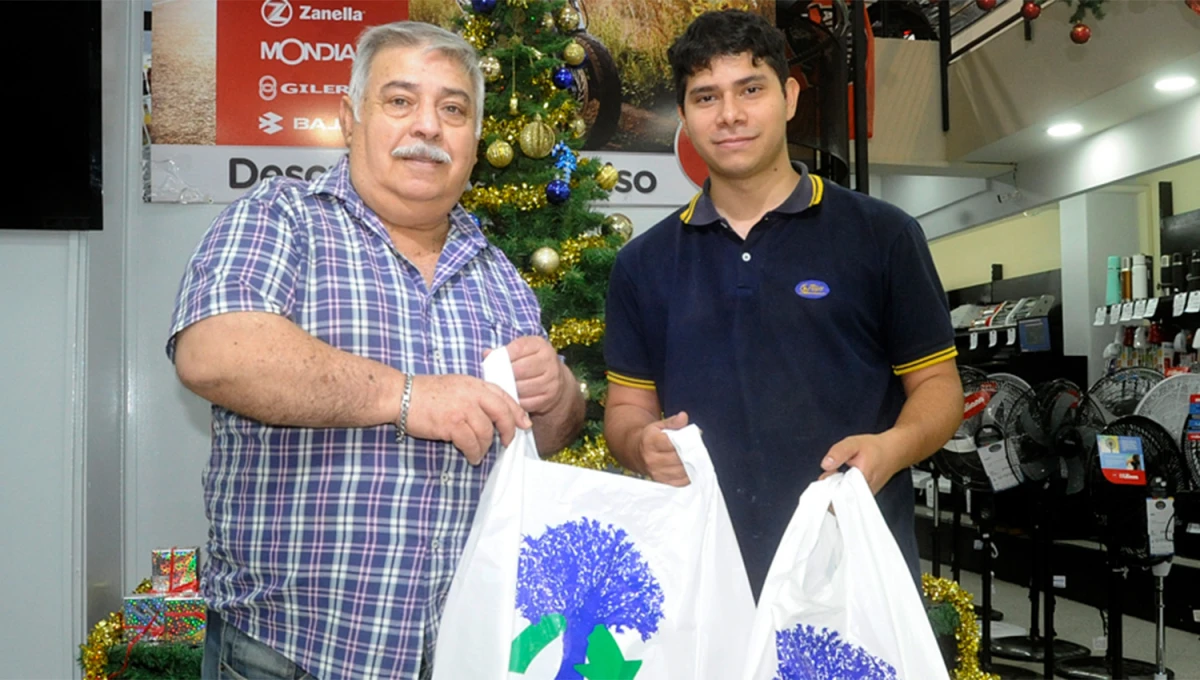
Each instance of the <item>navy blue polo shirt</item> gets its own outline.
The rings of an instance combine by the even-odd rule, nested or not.
[[[610,383],[655,391],[666,416],[685,410],[700,429],[714,463],[756,597],[801,493],[821,475],[820,460],[836,442],[848,436],[882,432],[894,425],[906,398],[899,376],[956,356],[947,300],[931,258],[925,236],[916,220],[892,205],[823,181],[797,162],[801,178],[792,194],[741,238],[718,214],[705,189],[684,207],[620,249],[611,277],[606,314],[605,355]],[[876,499],[915,575],[917,566],[911,474],[907,469],[893,477]]]

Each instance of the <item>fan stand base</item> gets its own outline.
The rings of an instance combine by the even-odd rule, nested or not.
[[[1056,675],[1076,680],[1112,680],[1108,658],[1100,656],[1091,656],[1064,660],[1056,664],[1055,669]],[[1157,665],[1127,658],[1123,660],[1124,666],[1124,678],[1131,680],[1154,680],[1156,676]],[[1167,680],[1173,680],[1175,676],[1174,671],[1167,669]]]
[[[1041,673],[1025,668],[1014,666],[993,663],[986,669],[980,668],[986,673],[994,674],[999,676],[1001,680],[1038,680],[1042,678]]]
[[[1003,621],[1004,617],[1003,612],[997,610],[993,610],[990,617],[992,621]],[[983,616],[983,607],[980,605],[974,605],[974,612],[977,619]]]
[[[1026,636],[1009,636],[993,639],[991,645],[991,652],[993,656],[1006,659],[1025,662],[1044,662],[1044,639],[1040,636],[1035,638]],[[1071,659],[1089,656],[1091,652],[1088,647],[1060,639],[1055,639],[1053,643],[1053,651],[1055,660]]]

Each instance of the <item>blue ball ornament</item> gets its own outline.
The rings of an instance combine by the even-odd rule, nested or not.
[[[552,76],[552,80],[555,86],[561,89],[568,89],[574,86],[575,82],[574,76],[570,68],[564,66],[560,66],[555,69]]]
[[[488,13],[495,9],[498,0],[472,0],[472,6],[475,11],[481,13]]]
[[[547,199],[550,203],[556,205],[564,203],[569,199],[571,192],[570,188],[567,182],[560,179],[550,181],[547,185],[546,190]]]

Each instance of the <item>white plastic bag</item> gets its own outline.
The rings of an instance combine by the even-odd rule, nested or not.
[[[905,561],[860,470],[854,469],[811,484],[800,498],[799,505],[781,541],[764,584],[751,636],[749,660],[743,680],[945,680],[948,674],[921,599]]]
[[[625,476],[543,461],[538,456],[531,431],[521,431],[500,456],[487,481],[466,546],[447,597],[435,653],[434,680],[552,679],[633,680],[735,678],[743,672],[754,602],[728,514],[697,427],[667,433],[685,464],[691,484],[678,488]],[[516,395],[508,353],[494,350],[484,362],[484,377]]]

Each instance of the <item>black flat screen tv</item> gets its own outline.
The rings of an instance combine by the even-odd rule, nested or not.
[[[98,230],[102,228],[101,57],[101,0],[0,0],[3,21],[0,59],[7,64],[8,103],[1,108],[5,130],[17,153],[7,154],[9,181],[0,180],[9,198],[0,213],[0,230]]]

